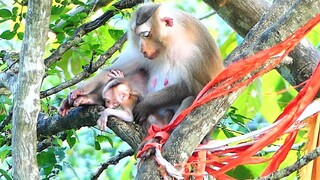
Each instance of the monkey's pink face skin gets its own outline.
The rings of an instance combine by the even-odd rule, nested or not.
[[[107,90],[108,91],[103,92],[103,95],[102,95],[105,102],[105,107],[108,108],[114,109],[119,107],[123,102],[124,101],[128,100],[130,96],[130,90],[128,86],[124,84],[119,84],[121,85],[117,85],[117,86]]]
[[[118,102],[114,92],[111,88],[111,90],[109,90],[104,93],[104,98],[103,96],[105,103],[105,107],[108,108],[114,109],[118,107],[119,107],[119,106],[121,102]]]
[[[155,59],[158,55],[158,51],[153,51],[155,52],[148,52],[150,53],[144,52],[143,53],[144,57],[150,59],[151,60]]]

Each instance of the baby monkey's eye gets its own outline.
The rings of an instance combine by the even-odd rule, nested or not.
[[[150,31],[145,31],[141,33],[141,36],[145,37],[149,37],[150,33]]]

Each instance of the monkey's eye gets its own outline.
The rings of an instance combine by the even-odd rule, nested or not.
[[[141,33],[141,36],[145,37],[149,37],[150,35],[150,31],[145,31]]]

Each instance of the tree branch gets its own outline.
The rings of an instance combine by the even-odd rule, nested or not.
[[[252,42],[256,42],[261,36],[267,28],[277,24],[280,17],[285,15],[295,1],[289,0],[281,0],[274,3],[271,8],[267,1],[263,0],[235,0],[231,1],[217,0],[211,1],[203,0],[209,5],[240,35],[245,38],[242,44],[236,48],[236,50],[226,59],[226,64],[230,64],[239,58],[247,56],[253,52],[254,46],[252,46]],[[296,86],[302,83],[308,79],[312,73],[314,68],[320,59],[320,53],[309,41],[304,40],[298,44],[294,51],[289,54],[294,60],[276,68],[279,72],[291,85]],[[281,29],[276,29],[279,31],[272,34],[277,37],[275,40],[279,41],[282,36],[278,34],[289,34],[294,32],[283,26]],[[294,23],[300,21],[298,20],[292,19]],[[279,10],[274,11],[275,7]],[[252,29],[248,35],[248,33],[251,28]]]
[[[63,90],[64,89],[76,84],[80,82],[91,75],[91,74],[95,72],[103,65],[104,65],[107,60],[108,59],[117,51],[121,49],[122,45],[124,44],[127,39],[126,34],[124,34],[113,46],[109,48],[109,49],[105,54],[101,55],[97,61],[92,64],[92,66],[88,67],[85,68],[84,71],[78,74],[72,78],[72,79],[57,86],[41,92],[40,95],[41,98],[43,98],[51,95]]]
[[[79,13],[86,13],[87,15],[94,11],[98,10],[99,9],[103,6],[105,6],[111,3],[113,1],[111,0],[91,0],[85,5],[87,6],[77,6],[69,11],[69,12],[65,14],[68,14],[69,16],[73,16]],[[54,28],[61,27],[67,22],[65,20],[61,20],[58,24],[54,26]]]
[[[73,47],[82,42],[82,37],[86,34],[90,32],[104,24],[114,15],[116,11],[128,8],[131,8],[136,5],[143,2],[144,1],[138,0],[121,0],[113,5],[117,10],[112,10],[110,10],[106,12],[101,16],[95,20],[87,23],[81,26],[77,29],[75,31],[74,35],[68,40],[64,43],[59,46],[58,49],[47,58],[45,60],[45,64],[47,69],[52,63],[53,63],[59,60],[64,53],[72,47]]]
[[[96,180],[100,176],[103,171],[109,167],[109,165],[113,165],[117,164],[120,160],[128,156],[130,156],[134,155],[134,152],[136,152],[132,149],[128,149],[130,150],[127,150],[123,152],[119,152],[119,154],[110,158],[106,163],[101,164],[101,165],[97,171],[91,179],[92,180]]]
[[[95,126],[98,119],[100,117],[99,112],[103,111],[105,107],[99,106],[82,106],[84,107],[75,108],[70,111],[69,114],[63,117],[56,115],[49,117],[43,115],[39,115],[37,127],[38,140],[39,139],[44,136],[53,135],[65,130],[74,129],[79,129],[86,126]],[[107,123],[108,127],[116,133],[122,140],[126,142],[135,150],[136,150],[138,146],[141,142],[143,135],[140,133],[142,128],[135,124],[131,123],[127,123],[119,119],[114,117],[110,117]]]
[[[257,180],[265,180],[280,179],[288,176],[292,173],[300,169],[308,163],[320,156],[320,147],[318,147],[311,152],[307,154],[302,157],[292,165],[280,170],[274,172],[268,175],[263,177],[257,178]]]

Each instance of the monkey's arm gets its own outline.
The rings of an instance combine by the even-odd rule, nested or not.
[[[64,100],[61,105],[59,109],[59,114],[62,116],[64,116],[68,114],[69,110],[73,107],[77,107],[81,105],[104,105],[104,102],[101,95],[103,87],[100,87],[87,94],[83,94],[83,92],[79,91],[73,92],[68,95],[67,99]],[[69,97],[73,95],[73,93],[77,93],[76,98],[74,99],[71,97]]]
[[[160,90],[152,93],[150,93],[141,100],[134,108],[133,114],[134,114],[136,120],[141,121],[142,121],[146,120],[148,116],[156,111],[160,108],[161,108],[172,105],[179,105],[185,98],[189,96],[193,96],[193,94],[189,91],[188,90],[187,86],[183,83],[179,84],[177,84],[168,86],[163,89]]]
[[[132,111],[127,111],[116,109],[107,108],[102,112],[99,114],[101,115],[97,122],[97,124],[100,128],[101,130],[105,130],[107,127],[107,123],[109,115],[110,116],[114,116],[119,118],[127,122],[132,122],[133,120],[133,116]]]

